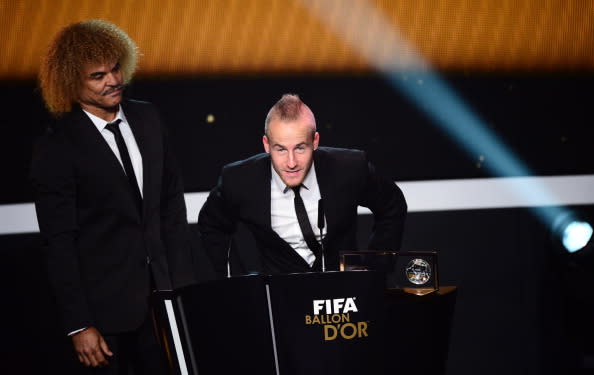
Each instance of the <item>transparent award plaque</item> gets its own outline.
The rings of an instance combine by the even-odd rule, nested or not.
[[[378,251],[353,251],[351,252],[340,252],[340,271],[370,270],[381,271],[386,275],[386,289],[396,289],[421,296],[439,290],[438,279],[438,275],[437,252],[433,251],[384,252]]]

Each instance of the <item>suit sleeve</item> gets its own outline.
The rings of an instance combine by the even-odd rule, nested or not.
[[[38,222],[44,242],[44,253],[47,266],[48,276],[63,318],[66,332],[71,332],[78,329],[94,325],[92,316],[82,284],[78,258],[77,239],[78,227],[76,211],[77,194],[76,180],[72,157],[67,142],[59,140],[54,136],[46,136],[37,143],[33,155],[31,169],[31,180],[36,194],[35,205]]]
[[[375,250],[386,250],[399,251],[402,240],[402,237],[407,210],[407,206],[405,198],[401,190],[395,183],[376,173],[375,167],[371,163],[366,161],[366,177],[362,195],[359,205],[369,208],[372,212],[374,216],[374,224],[372,232],[369,239],[368,249]]]
[[[196,282],[195,274],[194,259],[190,242],[190,235],[185,203],[183,182],[181,177],[181,173],[170,148],[166,132],[163,133],[163,146],[164,154],[162,183],[161,200],[161,234],[167,253],[167,259],[169,266],[170,277],[174,288],[190,285]]]
[[[237,222],[229,201],[225,193],[225,167],[219,179],[217,184],[210,193],[199,214],[198,221],[198,228],[204,248],[211,262],[218,277],[223,277],[226,273],[226,267],[228,259],[229,248],[231,245],[231,239],[237,228]]]

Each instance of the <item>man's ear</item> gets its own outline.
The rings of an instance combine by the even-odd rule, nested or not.
[[[313,148],[315,151],[318,147],[319,143],[319,133],[317,132],[315,132],[314,137],[313,144]]]
[[[268,139],[266,135],[264,135],[262,139],[264,149],[266,153],[270,153],[270,147]]]

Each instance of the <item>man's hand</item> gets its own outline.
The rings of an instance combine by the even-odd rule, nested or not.
[[[97,329],[93,327],[90,327],[71,336],[75,351],[80,362],[86,366],[101,367],[108,365],[109,363],[106,356],[110,357],[113,355],[104,339]]]

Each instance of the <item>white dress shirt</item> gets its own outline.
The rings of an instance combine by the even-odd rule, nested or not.
[[[143,176],[142,157],[131,129],[126,119],[124,112],[120,106],[116,116],[112,122],[121,119],[119,126],[121,132],[129,154],[139,188],[141,196],[143,196]],[[109,146],[119,161],[125,171],[123,164],[115,138],[115,134],[104,127],[108,124],[108,122],[88,112],[83,110],[89,117]]]
[[[285,184],[271,165],[272,172],[271,185],[271,228],[296,251],[311,267],[316,259],[315,255],[308,247],[298,223],[297,217],[294,205],[294,199],[295,195],[292,189]],[[317,225],[318,211],[318,202],[321,198],[314,165],[312,164],[310,170],[302,183],[300,194],[304,203],[312,229],[318,241],[320,241],[320,232]]]

